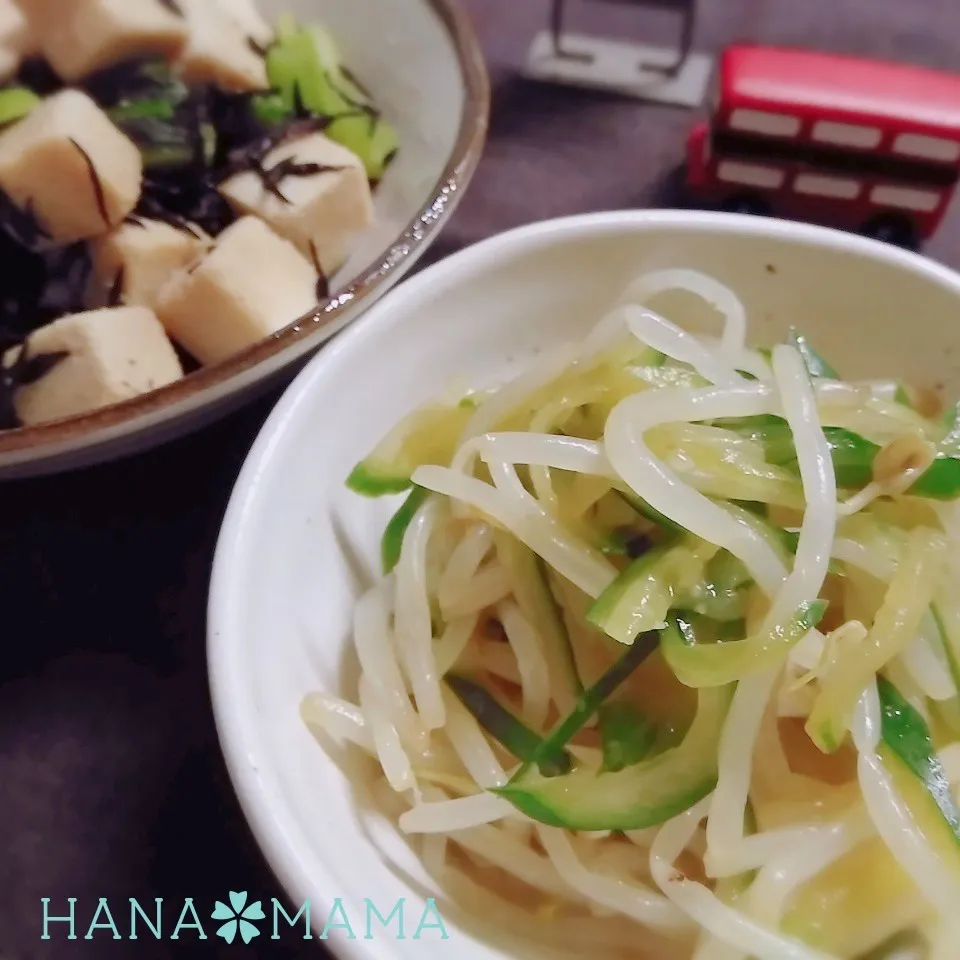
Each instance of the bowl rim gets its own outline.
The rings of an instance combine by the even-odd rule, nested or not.
[[[328,301],[268,337],[226,359],[189,373],[175,382],[100,409],[31,426],[0,431],[0,456],[26,451],[39,451],[89,436],[89,446],[108,439],[100,434],[121,432],[129,427],[137,431],[137,423],[227,382],[316,334],[318,329],[336,324],[351,309],[368,299],[420,252],[451,216],[477,168],[487,138],[490,108],[490,80],[483,51],[468,14],[458,0],[425,0],[446,29],[454,47],[464,82],[464,108],[453,149],[435,185],[431,189],[429,198],[383,255],[367,266],[352,282],[334,292]],[[148,431],[158,425],[154,424],[144,425]]]
[[[490,260],[497,263],[542,244],[568,237],[587,237],[620,228],[648,231],[683,228],[693,231],[796,241],[828,251],[859,254],[892,267],[906,269],[930,282],[952,290],[960,299],[960,272],[922,255],[869,238],[818,225],[734,213],[653,209],[580,214],[536,222],[489,237],[431,265],[369,311],[302,369],[266,419],[239,473],[222,522],[213,560],[207,608],[207,663],[212,712],[226,768],[247,823],[266,862],[289,900],[298,903],[310,898],[320,916],[330,905],[310,896],[315,888],[336,889],[334,864],[323,864],[323,872],[307,873],[289,834],[291,821],[281,794],[263,776],[268,761],[250,691],[246,649],[236,642],[236,573],[271,461],[286,441],[286,430],[318,383],[360,351],[369,349],[381,331],[401,322],[430,290],[447,289],[461,274],[482,271]],[[375,944],[332,939],[325,946],[341,960],[370,960]],[[389,950],[376,956],[389,959]]]

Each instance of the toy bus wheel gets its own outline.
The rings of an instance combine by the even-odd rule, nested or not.
[[[727,198],[722,204],[722,209],[728,212],[748,214],[763,216],[768,215],[771,211],[769,203],[760,195],[753,193],[738,193]]]
[[[909,249],[916,249],[918,242],[917,232],[912,222],[906,217],[894,214],[886,214],[873,219],[864,226],[863,231],[867,236],[901,247]]]

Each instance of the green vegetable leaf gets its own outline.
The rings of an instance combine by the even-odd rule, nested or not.
[[[216,144],[216,132],[211,124],[199,120],[197,107],[200,90],[191,91],[165,62],[148,61],[131,68],[134,72],[123,81],[124,96],[106,106],[107,115],[140,149],[145,167],[149,170],[177,168],[190,165],[200,159],[206,163],[212,162]],[[198,146],[204,155],[198,158]]]
[[[41,98],[31,90],[25,87],[13,86],[0,90],[0,126],[6,126],[26,117],[41,102]]]
[[[300,26],[291,16],[283,19],[275,42],[266,53],[266,66],[272,92],[259,99],[255,106],[256,115],[264,122],[279,123],[305,112],[328,121],[324,134],[351,151],[361,159],[371,180],[379,180],[398,150],[399,140],[395,129],[384,120],[368,93],[342,65],[332,35],[319,25]]]

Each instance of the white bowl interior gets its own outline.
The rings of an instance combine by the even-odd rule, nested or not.
[[[321,906],[339,896],[361,919],[366,896],[383,906],[407,895],[415,928],[423,896],[386,865],[378,845],[419,879],[417,860],[393,830],[379,830],[374,843],[359,825],[358,801],[337,751],[322,749],[297,717],[301,697],[313,689],[347,694],[352,658],[344,658],[354,596],[376,571],[380,532],[396,502],[368,501],[351,494],[342,485],[350,469],[403,413],[446,388],[454,376],[491,382],[544,346],[584,334],[628,281],[644,268],[679,266],[706,270],[734,288],[747,305],[753,341],[774,343],[795,323],[850,377],[901,377],[919,384],[960,388],[957,348],[960,277],[929,261],[872,242],[812,227],[749,218],[659,212],[586,216],[529,227],[478,246],[434,266],[393,293],[307,367],[269,420],[238,483],[217,554],[210,608],[210,666],[219,728],[238,793],[268,858],[295,901],[311,898],[320,929],[326,916]],[[426,931],[422,939],[353,941],[331,933],[329,945],[343,954],[398,958],[446,957],[452,945],[478,959],[500,955],[495,948],[449,925],[449,943]],[[712,320],[695,303],[676,301],[674,317],[694,325]]]

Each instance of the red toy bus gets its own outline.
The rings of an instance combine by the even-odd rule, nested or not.
[[[728,48],[720,61],[711,119],[692,130],[688,145],[686,187],[695,200],[734,209],[813,221],[868,233],[909,247],[936,231],[960,178],[960,77],[917,67],[797,50],[742,45]]]

